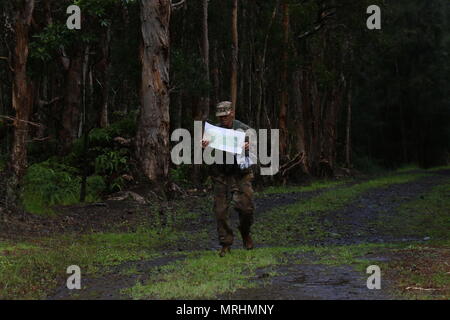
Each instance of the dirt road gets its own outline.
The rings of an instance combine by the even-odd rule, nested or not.
[[[330,257],[334,259],[333,248],[343,248],[354,245],[373,245],[426,242],[432,240],[433,235],[426,233],[428,229],[415,233],[402,227],[398,214],[404,204],[426,197],[435,187],[449,182],[450,170],[441,170],[417,178],[405,183],[391,183],[378,187],[373,187],[353,196],[339,208],[334,210],[311,210],[306,212],[300,220],[297,216],[298,229],[293,230],[288,225],[286,233],[289,243],[278,244],[279,235],[269,239],[262,239],[267,233],[258,234],[258,229],[270,228],[274,220],[270,218],[283,210],[298,203],[307,203],[322,196],[326,196],[335,190],[344,190],[361,182],[351,182],[314,191],[261,195],[256,200],[257,210],[255,216],[256,222],[254,228],[255,238],[263,240],[256,243],[255,251],[282,245],[291,248],[298,246],[327,249],[325,253],[310,252],[286,253],[286,261],[274,267],[257,269],[251,280],[253,288],[241,288],[232,292],[218,293],[214,298],[223,299],[394,299],[400,298],[393,289],[392,279],[383,279],[382,290],[368,290],[366,282],[369,275],[364,272],[364,264],[359,264],[359,270],[354,264],[338,263],[329,263]],[[161,257],[155,259],[124,263],[109,269],[99,276],[83,279],[83,290],[70,291],[63,285],[47,297],[50,299],[130,299],[130,295],[123,290],[134,286],[138,283],[144,284],[151,280],[151,275],[167,265],[184,259],[192,253],[218,249],[215,222],[208,206],[204,204],[191,207],[188,211],[195,213],[195,219],[184,220],[179,230],[190,233],[204,234],[191,241],[178,241],[172,245],[161,249]],[[392,260],[392,255],[369,249],[364,251],[364,255],[356,258],[368,264],[382,264]],[[236,237],[234,248],[240,249],[242,245],[240,237]],[[235,214],[232,222],[237,223],[237,218]],[[393,220],[400,224],[394,226]],[[358,189],[347,189],[351,192]],[[404,175],[414,174],[409,172]]]

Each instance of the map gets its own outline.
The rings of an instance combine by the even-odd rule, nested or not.
[[[203,140],[209,141],[209,146],[212,148],[235,154],[242,154],[243,148],[245,141],[245,133],[240,131],[218,127],[205,122],[205,127]]]

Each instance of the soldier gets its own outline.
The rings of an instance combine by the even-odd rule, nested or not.
[[[234,155],[234,164],[226,164],[225,160],[226,156],[224,151],[224,164],[219,165],[217,164],[213,165],[211,177],[214,183],[214,210],[217,221],[217,228],[219,237],[219,241],[222,247],[219,254],[222,257],[229,253],[234,237],[229,221],[229,212],[232,203],[234,208],[239,213],[239,230],[243,240],[244,248],[249,250],[253,248],[253,242],[250,233],[250,228],[253,222],[253,216],[254,210],[252,181],[254,176],[251,167],[240,168]],[[231,102],[225,101],[219,103],[216,108],[216,115],[220,121],[218,126],[229,129],[242,129],[245,133],[250,127],[239,121],[234,119],[235,115]],[[249,146],[248,135],[243,148],[248,156]],[[209,141],[202,140],[202,145],[204,149],[208,146]]]

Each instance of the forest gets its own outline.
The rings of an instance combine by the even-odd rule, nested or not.
[[[147,210],[158,219],[146,232],[185,223],[170,214],[176,211],[191,205],[191,198],[207,197],[212,183],[207,165],[175,165],[171,160],[172,132],[180,127],[194,132],[194,121],[217,123],[216,106],[220,101],[231,101],[237,119],[255,129],[279,130],[279,155],[280,169],[276,175],[268,177],[256,175],[254,185],[261,194],[281,193],[311,183],[314,190],[346,181],[408,171],[421,175],[450,166],[450,2],[446,0],[62,0],[1,0],[0,5],[0,198],[0,239],[14,239],[18,233],[33,237],[66,231],[57,221],[39,226],[41,221],[69,209],[70,232],[98,228],[103,232],[106,225],[116,223],[123,212]],[[119,198],[140,203],[145,209],[116,208],[118,213],[92,221],[83,215],[92,206],[101,211],[107,200]],[[426,220],[432,231],[420,236],[421,240],[436,231],[436,238],[448,240],[449,232],[438,228],[446,226],[444,211],[448,208],[448,200],[441,200],[438,218]],[[35,297],[24,283],[20,292],[0,291],[0,297]],[[367,8],[375,5],[379,10],[380,28],[368,28],[372,13]],[[134,288],[131,296],[140,298],[153,295]],[[313,232],[319,230],[307,222],[304,227]],[[68,8],[74,5],[80,9],[79,16]],[[436,191],[443,198],[447,189],[442,187]],[[255,234],[260,243],[268,237]],[[327,229],[328,235],[343,234]],[[377,188],[391,183],[376,182]],[[410,195],[412,199],[420,199],[418,193]],[[449,172],[443,169],[442,182]],[[363,189],[350,189],[357,194]]]

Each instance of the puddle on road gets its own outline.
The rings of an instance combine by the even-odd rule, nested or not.
[[[273,277],[269,280],[257,280],[259,287],[255,288],[239,290],[235,293],[221,296],[220,299],[241,300],[351,300],[355,299],[360,300],[368,300],[395,299],[387,291],[388,284],[382,282],[382,289],[378,290],[371,290],[366,287],[367,278],[364,274],[355,270],[350,266],[331,266],[316,264],[305,264],[303,265],[291,265],[282,267],[276,270],[281,275]]]

